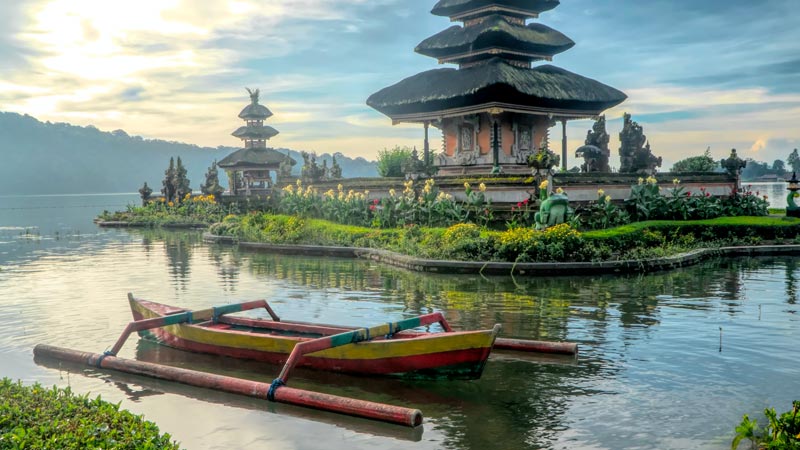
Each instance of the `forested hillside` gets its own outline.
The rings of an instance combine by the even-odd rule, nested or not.
[[[198,189],[207,169],[214,160],[220,160],[233,151],[233,147],[206,148],[188,144],[130,136],[124,131],[103,132],[92,126],[83,127],[60,123],[41,122],[31,116],[0,112],[0,195],[29,194],[64,194],[134,192],[146,181],[156,192],[160,189],[164,171],[171,156],[180,156],[187,169],[192,188]],[[337,153],[337,160],[342,167],[344,177],[376,176],[375,163],[360,158],[352,159]],[[298,174],[303,161],[298,152],[289,150],[291,156],[298,162],[295,170]],[[330,162],[330,155],[319,155],[318,161],[326,159]],[[227,184],[227,178],[222,175],[220,182]]]

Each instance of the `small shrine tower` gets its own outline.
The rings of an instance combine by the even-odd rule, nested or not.
[[[502,171],[508,173],[528,173],[527,159],[547,142],[548,129],[560,121],[565,130],[567,120],[593,118],[628,98],[625,94],[611,87],[551,65],[531,66],[535,61],[551,61],[554,56],[571,48],[576,44],[565,35],[542,24],[527,22],[560,5],[558,0],[439,0],[431,12],[464,24],[453,26],[421,42],[414,51],[459,67],[432,70],[412,76],[369,97],[367,104],[391,118],[394,123],[422,123],[425,127],[426,158],[429,153],[427,134],[430,124],[442,130],[443,137],[442,154],[436,159],[440,174],[483,173]],[[564,132],[562,164],[566,165],[566,132]]]
[[[230,194],[235,195],[262,195],[270,193],[273,182],[270,171],[278,172],[282,163],[288,162],[292,166],[297,163],[292,158],[266,146],[267,141],[280,133],[272,127],[264,125],[264,121],[274,114],[267,107],[259,104],[259,89],[251,90],[247,88],[252,102],[242,110],[238,117],[247,123],[231,134],[244,142],[244,148],[233,153],[219,162],[218,166],[226,170],[229,177]]]

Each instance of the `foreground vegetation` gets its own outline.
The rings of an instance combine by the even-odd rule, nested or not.
[[[800,235],[800,219],[781,217],[741,217],[691,221],[651,221],[634,223],[611,229],[581,232],[566,223],[540,231],[528,227],[497,231],[488,230],[473,224],[459,224],[446,228],[409,225],[400,228],[380,229],[338,224],[318,219],[310,219],[294,216],[254,213],[243,216],[231,215],[211,228],[212,233],[249,242],[361,247],[391,250],[406,255],[423,258],[466,261],[553,262],[641,259],[665,256],[700,248],[768,243],[797,243]]]
[[[38,384],[28,387],[4,378],[0,384],[0,449],[75,449],[80,448],[149,449],[158,450],[179,448],[169,434],[160,434],[157,426],[127,411],[120,410],[119,406],[102,401],[99,397],[95,399],[73,394],[70,389],[44,388]]]
[[[800,410],[800,401],[793,401],[792,410],[778,415],[773,407],[765,410],[765,415],[767,419],[767,425],[760,427],[755,419],[752,420],[745,414],[742,421],[736,428],[736,435],[731,445],[731,450],[737,450],[742,442],[746,440],[750,443],[749,448],[761,450],[795,450],[800,449],[800,418],[798,414]]]

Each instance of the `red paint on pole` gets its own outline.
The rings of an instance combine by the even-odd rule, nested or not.
[[[61,348],[53,346],[39,344],[34,349],[34,356],[45,357],[112,370],[129,373],[237,394],[266,399],[271,384],[237,378],[144,362]],[[317,409],[412,427],[422,424],[422,415],[419,410],[314,392],[291,388],[285,386],[275,390],[275,402]]]
[[[531,352],[574,355],[578,353],[578,347],[576,343],[564,342],[550,342],[502,338],[496,338],[494,348],[498,349]]]

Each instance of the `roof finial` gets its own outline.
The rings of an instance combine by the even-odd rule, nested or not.
[[[246,87],[246,89],[250,96],[252,104],[258,104],[260,92],[260,89],[251,90],[251,89]]]

